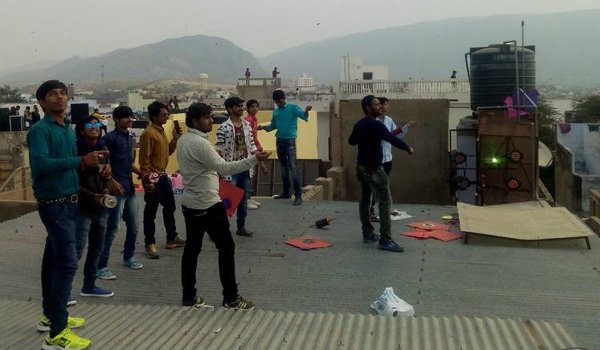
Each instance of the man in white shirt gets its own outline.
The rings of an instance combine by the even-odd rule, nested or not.
[[[235,275],[234,242],[229,227],[229,223],[225,208],[219,196],[219,174],[224,175],[236,174],[254,167],[259,161],[266,160],[272,152],[258,152],[247,158],[238,161],[226,162],[215,150],[208,139],[207,133],[211,131],[213,123],[211,106],[201,103],[193,103],[186,112],[186,124],[189,130],[179,140],[176,154],[185,189],[181,199],[183,213],[186,225],[187,238],[182,258],[182,284],[183,290],[182,305],[201,308],[206,300],[196,295],[196,270],[198,256],[201,250],[204,233],[208,233],[218,250],[220,279],[223,287],[223,307],[235,309],[253,309],[255,304],[239,296]]]

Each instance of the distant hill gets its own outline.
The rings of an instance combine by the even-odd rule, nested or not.
[[[503,15],[484,17],[471,17],[448,19],[394,27],[309,43],[275,53],[261,60],[264,67],[280,67],[283,79],[303,73],[311,74],[318,83],[329,83],[339,80],[341,56],[348,54],[361,57],[366,65],[389,65],[390,79],[447,79],[455,68],[459,73],[459,78],[466,78],[464,55],[472,47],[486,46],[516,39],[521,43],[521,20],[525,19],[525,45],[536,45],[537,83],[555,83],[573,85],[600,85],[600,66],[596,63],[600,55],[600,46],[597,39],[600,32],[600,10],[585,10],[581,11],[549,14]]]
[[[255,76],[265,76],[266,73],[252,54],[238,47],[230,41],[219,38],[199,35],[173,39],[169,39],[156,43],[128,49],[119,49],[101,56],[84,59],[76,56],[58,63],[48,68],[34,71],[11,73],[1,76],[2,80],[20,84],[42,81],[48,79],[60,79],[66,81],[76,81],[99,82],[101,74],[101,66],[104,65],[104,77],[105,81],[129,80],[134,81],[147,81],[165,79],[196,79],[199,73],[208,73],[210,81],[225,82],[233,82],[242,76],[246,67],[251,67]]]

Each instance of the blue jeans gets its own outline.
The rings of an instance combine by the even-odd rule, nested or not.
[[[237,208],[237,228],[240,229],[244,228],[248,210],[248,201],[251,195],[251,187],[252,183],[249,171],[245,171],[238,174],[233,175],[231,182],[239,188],[245,190],[244,195],[241,200]]]
[[[51,323],[50,337],[54,337],[66,327],[68,314],[67,309],[67,303],[71,290],[73,278],[77,269],[76,236],[76,220],[79,214],[77,203],[52,203],[38,205],[38,211],[41,219],[47,231],[46,243],[43,256],[41,271],[42,293],[43,299],[42,304],[44,313],[49,319]]]
[[[167,235],[166,240],[174,240],[177,236],[175,219],[174,215],[176,208],[175,200],[172,188],[172,183],[168,176],[162,175],[155,185],[155,193],[146,193],[144,197],[145,202],[146,202],[143,214],[143,219],[145,242],[146,246],[156,243],[155,234],[155,219],[159,204],[163,206],[163,220]]]
[[[104,246],[104,239],[106,231],[108,212],[107,208],[102,208],[93,213],[80,212],[77,222],[76,235],[76,243],[77,259],[80,260],[87,241],[88,245],[87,255],[84,266],[84,280],[83,289],[89,289],[94,288],[100,255]]]
[[[109,210],[104,246],[102,251],[98,265],[98,269],[106,268],[109,260],[111,247],[115,236],[118,232],[121,218],[125,221],[126,227],[126,233],[124,245],[123,261],[130,259],[134,254],[137,235],[138,214],[135,191],[130,194],[117,196],[117,206]]]
[[[289,173],[291,173],[294,187],[294,194],[296,198],[301,198],[301,186],[297,164],[296,155],[296,144],[295,139],[277,139],[276,142],[277,156],[279,160],[283,186],[283,194],[287,196],[290,195],[290,180]]]
[[[357,163],[356,168],[356,175],[361,187],[361,193],[359,205],[359,213],[362,226],[362,233],[364,237],[368,236],[374,232],[374,228],[371,223],[369,209],[370,209],[372,194],[379,203],[380,223],[380,243],[387,243],[391,238],[391,221],[390,214],[391,196],[389,188],[389,178],[382,167],[372,168],[365,167]]]

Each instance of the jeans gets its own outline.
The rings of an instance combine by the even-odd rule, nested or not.
[[[384,171],[388,177],[392,169],[392,161],[388,161],[390,162],[385,162],[381,165]],[[371,201],[371,205],[370,210],[371,214],[374,214],[374,208],[376,201],[376,200],[375,196],[373,196]]]
[[[73,278],[77,269],[76,236],[76,220],[79,214],[77,203],[51,203],[38,205],[38,211],[41,219],[47,231],[47,237],[42,262],[41,273],[42,293],[43,299],[42,304],[44,313],[51,322],[50,336],[54,337],[66,327],[68,314],[67,309],[67,303],[71,290]]]
[[[388,177],[381,166],[377,168],[367,168],[357,163],[356,170],[357,178],[360,184],[361,190],[361,194],[359,204],[359,211],[362,228],[362,232],[363,236],[368,236],[374,232],[374,228],[371,223],[369,210],[371,201],[371,196],[374,194],[379,203],[380,223],[380,243],[385,243],[391,239],[391,220],[389,215],[391,202],[391,197],[389,189],[389,181]],[[388,215],[382,214],[383,213],[388,213]]]
[[[248,210],[248,201],[251,195],[252,187],[252,182],[249,171],[244,171],[244,172],[236,174],[232,176],[232,183],[238,187],[244,190],[244,195],[239,204],[237,208],[237,228],[240,229],[244,228]]]
[[[117,206],[109,210],[104,246],[100,258],[98,265],[98,269],[106,268],[109,260],[111,247],[115,236],[118,232],[121,218],[125,221],[126,227],[126,231],[123,260],[129,260],[134,254],[137,235],[137,228],[138,222],[137,218],[138,214],[135,191],[130,194],[117,196]]]
[[[277,139],[276,142],[277,156],[279,160],[283,186],[283,195],[290,195],[290,180],[289,173],[291,173],[294,187],[294,194],[296,198],[301,198],[301,186],[297,164],[296,155],[296,144],[295,139]]]
[[[225,302],[230,302],[236,300],[238,291],[235,274],[235,259],[234,257],[235,245],[229,229],[229,223],[224,205],[220,202],[204,210],[193,209],[182,206],[182,211],[185,219],[187,236],[182,257],[182,277],[181,281],[183,290],[182,301],[193,301],[196,297],[196,272],[198,259],[202,246],[203,238],[206,231],[214,243],[218,251],[218,260],[220,280],[223,288],[223,296]]]
[[[159,179],[155,186],[155,193],[147,193],[143,196],[146,203],[143,214],[143,219],[145,242],[146,246],[156,243],[155,234],[155,219],[159,204],[163,206],[163,220],[167,235],[166,240],[174,240],[177,236],[175,219],[174,214],[176,207],[171,181],[168,176],[164,175],[159,178]]]
[[[102,208],[93,213],[86,213],[81,211],[77,219],[76,230],[76,243],[77,259],[80,260],[87,241],[88,245],[87,255],[84,266],[84,279],[83,290],[94,288],[99,261],[104,245],[104,239],[107,225],[108,211],[106,208]]]

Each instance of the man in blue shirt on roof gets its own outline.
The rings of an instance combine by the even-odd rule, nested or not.
[[[403,252],[403,248],[391,239],[391,228],[390,215],[380,215],[380,237],[376,234],[370,220],[369,210],[372,194],[374,194],[379,202],[379,213],[390,213],[391,197],[389,187],[389,179],[382,166],[383,155],[381,141],[387,141],[393,146],[404,150],[411,154],[415,150],[400,139],[396,137],[376,118],[383,113],[382,105],[374,95],[369,95],[362,98],[361,105],[366,116],[356,123],[349,138],[349,144],[358,146],[356,169],[357,178],[361,187],[361,195],[359,205],[359,213],[362,226],[363,243],[371,243],[379,240],[379,248],[385,250],[396,252]]]
[[[49,336],[45,337],[41,348],[56,350],[66,349],[77,350],[87,348],[92,341],[77,336],[69,329],[81,327],[85,321],[81,318],[69,317],[66,309],[74,275],[77,268],[76,239],[76,220],[79,214],[78,203],[79,179],[77,169],[98,165],[99,153],[94,151],[82,157],[77,156],[75,133],[69,120],[65,119],[68,97],[67,88],[63,82],[52,80],[43,83],[36,92],[36,97],[46,115],[33,126],[27,135],[34,195],[38,203],[38,212],[47,232],[46,242],[41,269],[43,314],[37,326],[38,331],[49,331]]]
[[[277,129],[276,136],[276,142],[277,156],[279,160],[283,186],[283,192],[273,197],[276,199],[286,199],[291,198],[289,173],[291,173],[294,186],[294,194],[295,198],[293,205],[297,206],[302,204],[301,190],[301,186],[296,157],[296,142],[298,117],[306,121],[312,106],[308,106],[303,110],[300,106],[290,103],[286,103],[286,99],[284,91],[280,90],[275,90],[272,95],[274,101],[277,106],[273,111],[272,119],[270,124],[266,126],[259,125],[256,130],[264,130],[268,132]]]

